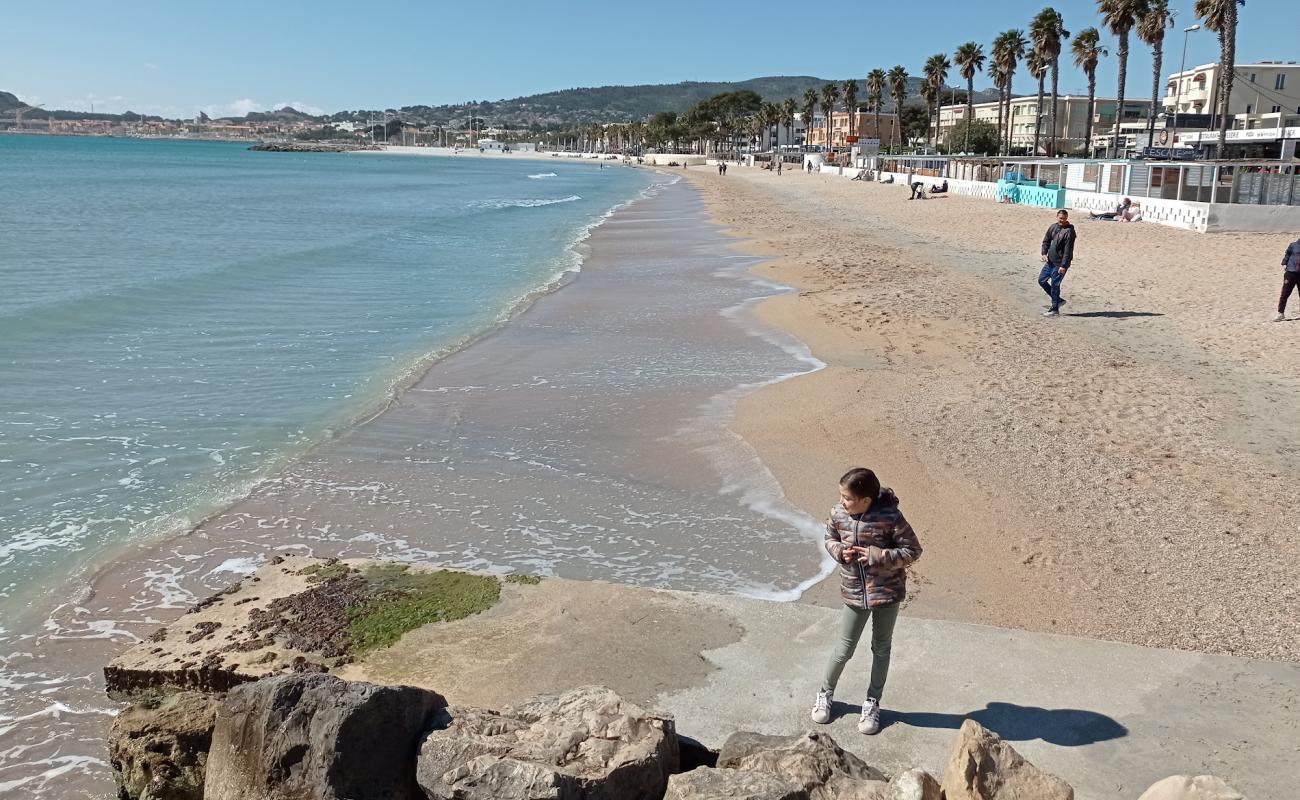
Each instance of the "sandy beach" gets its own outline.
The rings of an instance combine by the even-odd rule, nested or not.
[[[1300,322],[1272,323],[1287,235],[1198,234],[1157,226],[1079,221],[1077,259],[1062,289],[1069,302],[1060,318],[1043,319],[1046,298],[1037,284],[1039,244],[1053,213],[961,197],[908,203],[906,187],[850,182],[844,178],[735,168],[723,179],[712,170],[689,170],[714,219],[749,240],[744,249],[773,257],[758,272],[800,290],[764,303],[761,316],[806,341],[828,368],[754,393],[740,402],[736,430],[755,446],[794,504],[821,517],[830,509],[839,472],[853,464],[870,465],[895,489],[925,544],[909,612],[923,616],[1080,635],[1139,644],[1291,661],[1300,660],[1300,521],[1295,479],[1300,462]],[[804,596],[809,603],[836,604],[838,591],[830,579]]]

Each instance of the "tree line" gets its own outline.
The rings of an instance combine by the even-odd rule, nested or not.
[[[1165,34],[1176,27],[1176,13],[1166,0],[1096,0],[1101,26],[1087,26],[1072,36],[1061,13],[1052,7],[1043,8],[1024,28],[1011,28],[995,36],[987,50],[981,42],[969,41],[957,47],[951,56],[943,52],[928,57],[921,69],[919,95],[924,107],[924,141],[938,147],[938,113],[953,66],[966,82],[965,119],[950,130],[946,149],[1009,154],[1012,148],[1012,83],[1021,66],[1038,82],[1032,152],[1058,153],[1059,76],[1062,56],[1067,54],[1089,82],[1084,142],[1091,146],[1096,105],[1096,70],[1101,59],[1110,56],[1110,48],[1102,41],[1102,29],[1117,39],[1114,50],[1118,68],[1115,114],[1110,149],[1117,153],[1126,95],[1128,56],[1133,35],[1152,49],[1153,61],[1147,130],[1153,130],[1160,100]],[[891,140],[897,143],[907,132],[908,69],[899,64],[888,70],[873,68],[865,77],[865,103],[859,104],[860,86],[855,78],[806,90],[801,97],[768,103],[749,89],[721,94],[700,102],[684,115],[662,112],[628,130],[650,148],[703,142],[734,143],[738,135],[752,136],[784,126],[789,134],[797,112],[808,125],[820,110],[828,145],[831,141],[831,114],[841,107],[848,115],[850,137],[858,110],[876,114],[876,131],[886,99],[892,101]],[[1228,109],[1233,84],[1238,10],[1246,0],[1195,0],[1194,14],[1206,28],[1216,33],[1220,46],[1218,100],[1219,150],[1221,154],[1229,122]],[[986,123],[974,120],[974,78],[983,71],[988,74],[998,95],[998,121],[990,138]]]

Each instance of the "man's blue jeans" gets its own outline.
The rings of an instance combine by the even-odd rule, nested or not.
[[[1060,266],[1049,261],[1043,267],[1038,279],[1039,284],[1051,299],[1051,310],[1058,310],[1060,303],[1060,286],[1066,274],[1060,270]]]

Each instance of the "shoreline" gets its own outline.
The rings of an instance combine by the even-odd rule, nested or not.
[[[569,286],[579,277],[586,259],[585,247],[593,232],[620,210],[636,202],[661,185],[670,185],[681,179],[670,173],[663,173],[668,181],[656,182],[608,209],[589,224],[582,226],[565,250],[574,262],[555,273],[544,283],[528,290],[515,299],[486,327],[416,357],[386,379],[382,393],[376,393],[373,399],[349,412],[335,425],[324,426],[322,437],[306,446],[279,454],[261,476],[234,487],[206,513],[130,541],[117,543],[116,549],[99,554],[94,562],[77,571],[64,582],[74,590],[69,599],[76,605],[83,605],[95,599],[97,584],[106,573],[135,557],[173,541],[189,537],[210,524],[250,497],[262,486],[275,481],[296,463],[311,457],[315,451],[327,447],[380,417],[402,401],[402,396],[440,363],[469,349],[500,331],[542,299]],[[28,625],[36,621],[18,617]]]
[[[1300,443],[1278,412],[1297,382],[1287,369],[1298,357],[1252,359],[1249,346],[1292,332],[1263,323],[1274,279],[1256,281],[1257,320],[1243,327],[1239,310],[1249,298],[1246,282],[1226,293],[1210,267],[1218,256],[1272,262],[1286,243],[1279,235],[1200,234],[1142,226],[1083,225],[1079,275],[1066,291],[1078,306],[1059,320],[1041,321],[1033,307],[1038,216],[961,198],[909,205],[895,188],[796,174],[779,177],[739,168],[725,178],[692,171],[714,222],[750,241],[747,251],[778,255],[755,271],[800,291],[764,302],[759,315],[808,343],[827,370],[751,394],[739,405],[735,430],[753,444],[796,506],[820,518],[834,500],[828,493],[843,468],[867,461],[897,491],[926,548],[911,587],[910,612],[920,616],[1153,646],[1289,662],[1300,660],[1300,645],[1284,621],[1300,604],[1293,577],[1300,573],[1300,547],[1277,532],[1295,528],[1285,514]],[[1207,267],[1169,297],[1166,283],[1186,237],[1194,237]],[[1209,285],[1235,314],[1187,315],[1185,301]],[[833,578],[807,592],[808,604],[839,604]],[[1136,245],[1153,264],[1139,273],[1127,268],[1122,255]],[[1117,290],[1127,302],[1119,310],[1091,311]],[[1233,564],[1250,552],[1251,574],[1233,579]],[[1065,490],[1040,493],[1034,476]]]
[[[276,553],[386,558],[492,571],[587,577],[636,585],[692,588],[768,597],[818,579],[827,565],[808,533],[816,520],[804,520],[778,496],[751,502],[766,489],[763,476],[746,467],[745,446],[726,426],[729,397],[759,377],[769,382],[810,366],[779,345],[788,338],[776,329],[765,339],[721,313],[729,308],[748,318],[748,303],[774,289],[746,271],[755,260],[728,251],[729,240],[700,213],[697,191],[670,183],[606,216],[583,245],[582,280],[548,293],[469,346],[436,362],[386,409],[293,460],[243,498],[182,535],[130,546],[129,553],[99,565],[88,593],[50,613],[33,656],[12,659],[7,668],[42,677],[58,693],[16,699],[11,715],[44,719],[53,701],[79,711],[30,726],[14,744],[61,739],[66,753],[85,753],[84,765],[47,785],[97,781],[98,724],[115,710],[103,697],[100,669],[122,646],[140,641],[199,600],[241,578]],[[739,566],[731,550],[700,536],[717,525],[765,530]],[[31,770],[37,773],[55,763],[33,755]],[[741,466],[740,475],[718,474],[718,463]]]

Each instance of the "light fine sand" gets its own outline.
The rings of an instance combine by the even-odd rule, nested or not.
[[[799,290],[762,305],[761,316],[807,341],[827,369],[758,391],[741,402],[735,428],[758,449],[794,503],[823,518],[836,500],[836,479],[850,465],[870,466],[897,492],[924,545],[908,613],[1166,647],[1300,662],[1300,322],[1270,323],[1281,282],[1281,255],[1294,235],[1197,234],[1154,225],[1075,221],[1079,229],[1075,263],[1063,284],[1064,316],[1043,319],[1046,297],[1036,284],[1041,240],[1054,212],[955,196],[910,203],[906,186],[854,183],[844,178],[732,168],[724,179],[708,168],[688,171],[716,220],[747,240],[742,248],[773,257],[759,272]],[[838,603],[834,577],[809,592],[808,602]]]

